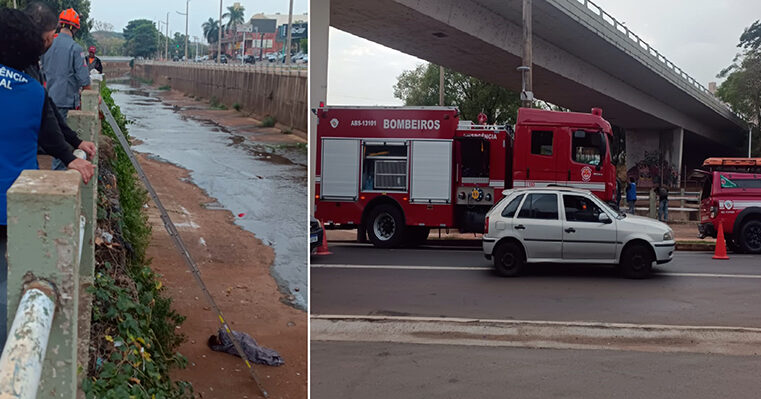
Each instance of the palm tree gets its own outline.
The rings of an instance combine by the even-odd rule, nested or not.
[[[204,37],[209,44],[214,43],[218,41],[219,25],[220,27],[219,21],[212,19],[214,18],[210,18],[205,22],[202,25]]]
[[[227,23],[225,28],[228,32],[232,26],[233,32],[233,41],[232,39],[233,48],[234,50],[236,44],[237,36],[237,25],[245,23],[245,18],[244,16],[245,8],[237,3],[235,5],[227,7],[228,12],[224,13],[221,18],[227,18]]]

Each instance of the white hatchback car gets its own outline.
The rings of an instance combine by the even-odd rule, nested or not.
[[[671,261],[675,247],[673,232],[668,225],[653,219],[618,213],[587,190],[557,187],[505,190],[503,199],[487,213],[483,238],[483,251],[487,259],[493,259],[497,273],[503,276],[515,276],[521,273],[527,263],[540,263],[545,262],[618,264],[625,277],[632,278],[646,278],[651,274],[653,262],[664,263]]]

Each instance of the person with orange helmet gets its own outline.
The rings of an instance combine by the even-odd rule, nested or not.
[[[94,69],[98,71],[98,73],[102,74],[103,70],[101,61],[95,54],[97,50],[95,46],[89,46],[88,51],[89,55],[86,60],[90,71]]]
[[[58,19],[59,31],[52,44],[42,57],[41,62],[42,70],[47,80],[47,87],[49,96],[65,118],[70,110],[80,108],[80,91],[90,87],[90,79],[89,70],[82,47],[74,41],[73,37],[80,27],[80,16],[74,9],[70,8],[61,12]],[[61,170],[65,169],[64,163],[56,158],[53,162],[53,170]]]

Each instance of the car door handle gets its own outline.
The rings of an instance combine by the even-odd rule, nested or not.
[[[513,227],[517,230],[525,230],[525,226],[520,224]]]
[[[564,231],[568,233],[574,233],[577,231],[573,228],[566,228]]]

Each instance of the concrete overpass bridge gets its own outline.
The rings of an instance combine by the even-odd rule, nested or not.
[[[747,145],[747,125],[726,106],[716,99],[708,90],[622,24],[588,0],[533,0],[533,90],[536,97],[576,111],[589,112],[591,107],[602,107],[606,120],[627,131],[627,169],[645,158],[645,151],[662,152],[667,160],[681,172],[683,164],[690,168],[697,166],[708,155],[743,155],[742,148]],[[521,77],[515,68],[521,64],[522,44],[522,0],[312,0],[311,41],[312,94],[311,107],[326,98],[328,25],[446,67],[517,91],[521,90]]]

